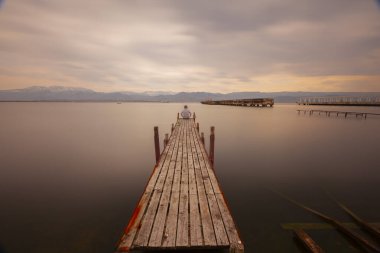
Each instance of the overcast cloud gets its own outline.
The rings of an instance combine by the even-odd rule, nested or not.
[[[201,1],[176,0],[170,1],[88,0],[7,0],[0,7],[0,89],[21,88],[36,85],[48,86],[59,85],[83,87],[101,91],[123,90],[128,91],[204,91],[221,92],[244,91],[380,91],[380,9],[378,4],[371,0],[269,0],[225,1],[219,0]]]

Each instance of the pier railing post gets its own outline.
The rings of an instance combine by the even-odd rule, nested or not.
[[[214,164],[214,153],[215,137],[215,128],[213,125],[211,128],[210,140],[210,144],[209,157],[212,167]]]
[[[160,152],[159,135],[158,128],[156,125],[154,128],[154,135],[155,151],[156,163],[158,163],[160,156]]]
[[[204,133],[202,131],[200,139],[203,145],[205,145]]]
[[[199,123],[197,122],[196,128],[199,135]]]
[[[195,123],[196,117],[196,115],[194,111],[193,115],[193,119]]]
[[[174,129],[174,124],[172,122],[171,129],[171,133],[173,133]]]
[[[164,143],[164,148],[167,146],[169,138],[169,135],[167,134],[165,134]]]
[[[177,121],[179,118],[179,113],[177,113]]]

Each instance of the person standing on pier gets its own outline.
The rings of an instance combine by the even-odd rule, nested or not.
[[[192,114],[191,113],[189,109],[188,111],[188,106],[186,105],[185,104],[184,108],[181,113],[182,118],[187,119],[189,119],[190,118]]]

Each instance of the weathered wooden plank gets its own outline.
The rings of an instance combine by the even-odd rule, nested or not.
[[[174,138],[175,144],[172,149],[169,149],[168,155],[167,155],[163,166],[160,174],[154,187],[154,190],[151,198],[145,215],[141,223],[141,227],[138,232],[136,239],[134,241],[132,246],[138,247],[147,246],[148,244],[151,231],[161,196],[164,185],[168,172],[171,161],[174,158],[172,157],[177,155],[176,151],[178,147],[179,142],[179,138]],[[178,128],[178,134],[180,133],[180,128]]]
[[[189,218],[190,226],[190,246],[199,246],[203,245],[203,240],[202,227],[200,213],[198,197],[198,191],[197,184],[195,176],[195,171],[193,155],[191,143],[190,132],[187,133],[188,137],[187,147],[188,153],[188,158],[189,180],[189,205],[190,211],[189,209],[190,220]]]
[[[182,149],[181,151],[184,127],[180,125],[180,132],[178,137],[178,145],[174,147],[173,154],[170,163],[167,177],[164,186],[162,194],[158,208],[153,225],[149,242],[149,246],[156,247],[161,246],[163,238],[168,236],[164,235],[165,223],[166,223],[171,194],[174,175],[176,168],[178,163],[181,164],[182,155],[181,157]]]
[[[220,209],[225,226],[228,237],[231,245],[242,245],[238,232],[235,226],[235,224],[231,215],[228,208],[223,195],[221,194],[215,194]]]
[[[229,241],[226,232],[219,208],[212,185],[210,179],[209,174],[213,174],[213,172],[207,170],[208,161],[205,161],[202,151],[203,145],[201,145],[198,133],[193,127],[192,129],[192,133],[196,146],[197,154],[200,165],[202,176],[203,181],[205,188],[207,196],[208,203],[210,210],[212,221],[214,227],[216,240],[218,245],[229,245]]]
[[[182,169],[181,178],[179,206],[178,217],[178,224],[177,231],[176,246],[180,247],[184,247],[189,245],[189,184],[188,157],[188,150],[187,150],[189,138],[188,123],[186,123],[187,130],[185,134],[183,149],[183,156]]]
[[[178,211],[179,205],[180,185],[182,168],[183,158],[183,148],[185,140],[185,135],[187,130],[186,125],[182,123],[183,131],[181,132],[180,141],[176,163],[173,182],[171,191],[170,204],[169,210],[167,214],[165,233],[164,234],[162,245],[166,247],[174,247],[176,242],[177,232]]]
[[[205,162],[208,173],[215,195],[221,214],[222,219],[224,224],[229,241],[230,245],[230,249],[239,252],[244,252],[244,247],[242,243],[237,230],[235,224],[221,190],[217,179],[211,165],[207,160],[208,157],[205,149],[200,144],[200,149],[202,152]]]
[[[200,166],[197,154],[194,138],[191,138],[191,147],[193,155],[194,169],[198,192],[198,196],[199,206],[201,217],[202,230],[203,234],[204,244],[208,246],[216,246],[217,244],[215,236],[215,233],[211,217],[210,211],[206,194]]]
[[[118,251],[123,252],[128,251],[132,246],[134,240],[139,228],[141,222],[148,206],[150,199],[152,195],[152,191],[156,183],[158,178],[162,171],[162,168],[165,162],[166,157],[170,155],[170,151],[172,148],[176,139],[176,134],[177,136],[179,130],[177,128],[173,133],[173,139],[170,140],[167,147],[165,148],[157,165],[154,169],[148,182],[144,192],[134,212],[128,225],[125,230],[118,247]]]

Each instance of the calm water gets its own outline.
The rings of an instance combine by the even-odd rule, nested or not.
[[[0,252],[14,253],[113,252],[122,233],[142,192],[154,165],[153,126],[159,126],[161,138],[168,132],[183,104],[156,103],[0,103]],[[351,221],[325,194],[326,189],[364,218],[372,222],[380,222],[380,117],[365,120],[353,118],[347,119],[334,117],[298,115],[295,110],[301,107],[293,105],[276,104],[274,108],[245,108],[190,104],[190,109],[196,112],[201,129],[208,137],[210,125],[216,126],[216,172],[240,231],[248,252],[303,252],[293,239],[291,231],[282,228],[281,224],[320,222],[320,220],[277,196],[269,189],[277,189],[301,201],[342,221]],[[349,245],[344,237],[333,230],[307,230],[324,249],[330,252],[359,252],[356,248]],[[343,108],[333,107],[332,110],[371,111],[380,113],[380,108]]]

